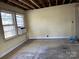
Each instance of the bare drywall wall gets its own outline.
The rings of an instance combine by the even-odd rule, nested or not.
[[[79,39],[79,3],[76,7],[76,14],[75,12],[76,16],[76,34]]]
[[[7,53],[9,52],[24,42],[28,39],[26,38],[26,34],[22,35],[22,36],[19,36],[13,39],[15,39],[5,40],[3,39],[3,30],[2,30],[1,21],[0,21],[0,57],[4,56]],[[10,11],[17,12],[17,13],[24,13],[24,10],[19,9],[17,7],[13,7],[7,4],[4,4],[4,3],[0,3],[0,10],[7,10],[8,11],[10,10]],[[1,20],[1,19],[0,20]]]
[[[75,34],[75,8],[73,4],[66,4],[68,5],[63,5],[52,7],[44,8],[40,9],[32,10],[26,12],[26,16],[28,20],[29,28],[28,26],[29,38],[43,38],[47,37],[56,38],[69,38],[67,37],[71,36]]]
[[[79,6],[78,9],[78,13],[77,24],[77,35],[79,39]]]

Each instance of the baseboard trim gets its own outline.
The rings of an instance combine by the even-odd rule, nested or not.
[[[38,39],[36,40],[40,39],[44,40],[43,39],[45,40],[46,39],[51,39],[49,40],[56,39],[68,39],[70,37],[31,37],[28,39]]]
[[[12,47],[6,51],[1,53],[0,56],[0,58],[4,57],[4,56],[16,48],[21,45],[25,42],[27,41],[25,40],[22,41],[18,43],[18,44],[13,47]]]

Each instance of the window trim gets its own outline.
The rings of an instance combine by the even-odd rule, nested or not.
[[[15,24],[13,17],[14,19],[13,15],[14,14],[8,11],[0,11],[0,15],[1,17],[1,12],[12,14],[12,20],[13,24],[8,24],[4,25],[2,24],[3,32],[3,36],[5,40],[7,40],[12,39],[12,38],[17,36],[17,34],[13,36],[6,38],[5,39],[5,35],[4,28],[3,27],[6,26],[15,26],[14,22]],[[1,18],[1,23],[2,21],[2,16]],[[16,29],[16,28],[15,27],[15,29]],[[15,31],[16,33],[16,30]]]
[[[26,29],[25,24],[25,20],[24,19],[25,19],[23,14],[19,13],[15,13],[15,17],[17,15],[22,15],[23,16],[23,21],[25,29]],[[20,36],[26,33],[25,31],[24,33],[20,34],[17,35]],[[15,19],[16,21],[16,26],[17,24],[17,19]],[[17,28],[17,34],[18,32],[18,26]]]
[[[25,22],[24,18],[25,20],[24,15],[24,14],[14,12],[2,10],[0,10],[0,16],[2,29],[3,39],[8,40],[16,38],[16,37],[24,35],[26,32],[22,33],[23,34],[18,34],[18,29],[17,24],[16,17],[17,13],[19,15],[23,15],[23,19],[25,30],[26,30],[25,24],[24,20]],[[13,24],[9,24],[5,25],[2,24],[1,12],[13,14],[12,15]],[[11,26],[11,25],[15,26],[16,35],[6,38],[5,37],[4,31],[3,27],[6,26]]]

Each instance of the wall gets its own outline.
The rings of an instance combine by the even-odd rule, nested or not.
[[[76,32],[78,39],[79,37],[79,4],[77,4],[76,9]]]
[[[71,36],[71,35],[75,35],[75,10],[74,6],[75,8],[74,4],[65,4],[67,5],[62,5],[53,7],[49,7],[40,9],[32,10],[26,12],[26,16],[28,20],[28,26],[29,24],[28,28],[29,36],[30,39],[37,38],[47,38],[46,36],[48,35],[49,37],[48,38],[67,38]],[[74,23],[71,22],[74,21]]]
[[[0,57],[4,56],[4,55],[12,50],[27,40],[26,35],[27,34],[25,34],[21,36],[19,36],[13,39],[8,40],[4,40],[3,37],[3,33],[1,23],[0,21]],[[16,12],[23,13],[26,11],[16,8],[18,7],[13,7],[9,5],[2,3],[0,3],[0,10],[5,10],[3,9],[12,11]],[[8,7],[8,8],[7,9],[7,7]]]
[[[79,39],[79,6],[78,9],[78,14],[77,25],[77,35]]]

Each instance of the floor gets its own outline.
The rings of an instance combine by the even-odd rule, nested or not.
[[[31,55],[33,57],[33,55],[35,55],[37,53],[45,52],[46,49],[48,49],[48,48],[56,48],[56,47],[62,46],[67,44],[65,40],[58,40],[58,39],[57,40],[31,40],[29,43],[27,43],[22,46],[20,48],[12,52],[12,53],[10,53],[1,59],[23,59],[23,56],[28,54],[30,56]],[[24,58],[24,59],[34,59],[30,57],[30,58],[28,57],[28,58]],[[19,56],[21,57],[19,58]],[[30,53],[32,53],[30,54]],[[17,57],[18,56],[18,57]],[[56,58],[55,59],[56,59]]]

